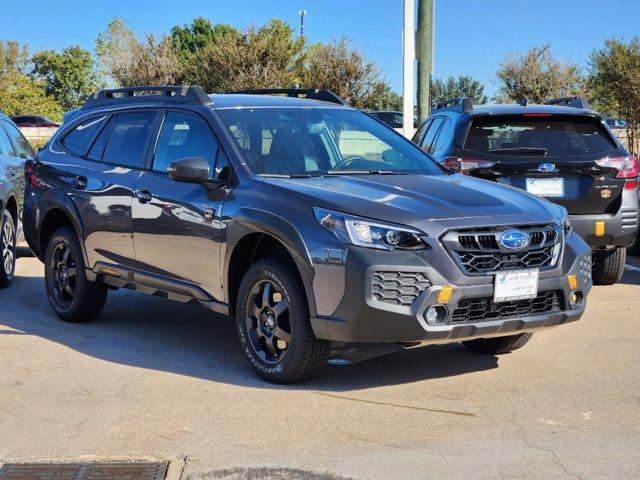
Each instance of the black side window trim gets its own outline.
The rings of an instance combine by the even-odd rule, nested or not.
[[[103,126],[99,130],[89,143],[89,147],[81,158],[87,161],[98,163],[102,163],[102,158],[107,144],[111,135],[111,131],[115,122],[110,123],[113,118],[115,121],[115,115],[108,115]],[[107,127],[109,130],[105,144],[103,145],[99,160],[95,160],[88,157],[89,154],[93,148],[93,147],[102,133]]]

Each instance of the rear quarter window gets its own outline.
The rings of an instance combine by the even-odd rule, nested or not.
[[[477,118],[472,121],[464,144],[465,150],[481,153],[558,156],[578,156],[604,153],[616,148],[615,144],[598,120],[590,117],[568,116],[533,117],[519,115],[501,117]]]
[[[83,156],[89,147],[89,145],[94,136],[98,131],[104,125],[107,115],[102,115],[104,116],[94,117],[84,121],[78,125],[69,133],[63,138],[62,143],[66,150],[76,156]]]

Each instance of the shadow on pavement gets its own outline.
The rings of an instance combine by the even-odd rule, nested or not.
[[[302,390],[319,390],[333,392],[372,388],[386,385],[403,384],[497,368],[497,356],[473,354],[460,344],[433,346],[397,352],[348,366],[327,366],[318,377],[303,384],[288,386],[279,386],[268,383],[255,376],[242,357],[233,320],[214,314],[194,305],[182,304],[125,290],[111,292],[104,312],[97,320],[86,324],[71,324],[60,321],[51,311],[46,296],[42,277],[18,277],[10,288],[0,291],[0,338],[8,333],[34,335],[66,346],[87,355],[115,363],[191,376],[208,380],[258,388]]]

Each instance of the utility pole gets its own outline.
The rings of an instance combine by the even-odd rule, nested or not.
[[[418,0],[418,29],[416,39],[417,56],[418,64],[417,85],[418,120],[420,124],[428,117],[431,105],[430,92],[430,86],[433,70],[434,35],[434,6],[435,0]]]
[[[300,22],[300,36],[304,36],[304,17],[305,17],[307,13],[306,10],[299,10]]]
[[[408,138],[412,138],[414,126],[413,124],[414,110],[414,71],[415,49],[414,0],[404,0],[404,17],[403,40],[403,135]]]

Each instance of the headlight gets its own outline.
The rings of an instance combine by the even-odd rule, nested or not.
[[[426,235],[417,230],[405,227],[379,223],[358,217],[348,215],[314,206],[314,214],[319,223],[330,231],[341,241],[363,247],[385,250],[413,250],[429,248],[427,244],[420,237]]]

